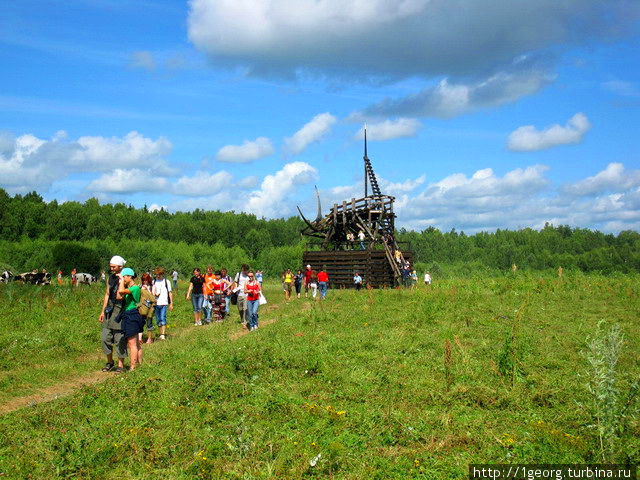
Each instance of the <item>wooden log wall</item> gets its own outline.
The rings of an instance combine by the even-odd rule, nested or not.
[[[385,250],[347,250],[345,251],[306,251],[303,255],[303,263],[311,265],[313,270],[317,272],[325,267],[329,276],[331,288],[354,288],[353,277],[357,271],[363,278],[365,286],[368,282],[373,288],[389,288],[395,286],[395,280],[393,271],[385,254]],[[411,252],[403,252],[404,257],[411,262],[412,258]]]

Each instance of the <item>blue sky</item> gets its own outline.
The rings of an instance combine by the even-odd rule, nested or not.
[[[114,0],[23,0],[4,5],[0,24],[0,186],[13,194],[36,190],[47,200],[84,200],[88,198],[181,210],[198,208],[243,211],[270,218],[294,215],[297,203],[312,214],[314,184],[319,187],[325,209],[333,202],[362,195],[362,124],[368,124],[370,156],[384,192],[397,197],[398,225],[420,230],[429,226],[471,232],[501,228],[541,227],[547,222],[617,232],[627,229],[640,230],[640,151],[637,131],[640,118],[640,3],[626,0],[528,0],[195,0],[191,2],[148,0],[125,2]]]

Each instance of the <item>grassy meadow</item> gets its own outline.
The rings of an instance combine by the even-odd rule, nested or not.
[[[332,291],[324,302],[301,298],[285,303],[278,284],[267,285],[268,305],[261,307],[261,329],[241,336],[236,312],[223,324],[194,328],[184,284],[169,320],[171,339],[146,348],[142,368],[86,387],[67,396],[0,415],[0,474],[1,478],[162,479],[466,479],[468,463],[591,463],[640,461],[640,423],[637,415],[640,339],[640,283],[636,275],[602,276],[567,272],[564,277],[519,272],[502,276],[437,279],[432,287],[412,290]],[[99,370],[104,362],[99,347],[99,311],[102,288],[34,287],[0,284],[0,403],[5,405],[59,383]],[[616,351],[620,359],[613,369]]]

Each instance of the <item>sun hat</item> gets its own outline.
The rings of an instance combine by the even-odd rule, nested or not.
[[[306,265],[306,268],[311,268],[311,265]]]
[[[116,255],[112,257],[109,263],[114,265],[123,266],[127,263],[126,262],[121,256]]]
[[[135,275],[135,273],[133,269],[127,267],[122,270],[121,273],[122,276],[129,276],[134,277]]]

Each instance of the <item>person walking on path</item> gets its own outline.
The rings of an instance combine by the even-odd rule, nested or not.
[[[203,305],[203,310],[205,314],[204,323],[206,324],[210,324],[211,320],[213,305],[213,284],[216,278],[211,265],[208,265],[204,277],[203,292],[204,296]]]
[[[415,289],[417,287],[417,283],[418,279],[417,273],[415,269],[414,268],[411,272],[410,276],[411,284],[411,289]]]
[[[318,273],[317,277],[318,283],[320,290],[320,296],[321,300],[325,300],[327,294],[329,278],[328,274],[324,268]]]
[[[311,285],[311,281],[314,275],[311,265],[306,265],[306,267],[304,273],[305,298],[307,298],[309,289]]]
[[[298,298],[302,297],[301,296],[301,292],[302,284],[304,280],[304,275],[302,271],[303,270],[298,270],[294,277],[294,284],[297,297]]]
[[[193,271],[193,275],[190,280],[190,284],[186,296],[187,300],[191,299],[194,313],[194,325],[198,326],[202,325],[202,321],[201,316],[204,298],[203,290],[204,278],[201,274],[200,269],[196,267]]]
[[[71,271],[71,285],[73,286],[77,286],[77,278],[76,273],[77,275],[77,269],[74,267]]]
[[[291,294],[292,290],[293,276],[291,269],[287,269],[283,274],[282,276],[284,295],[285,293],[285,301],[289,301]]]
[[[176,269],[174,269],[172,273],[172,275],[173,289],[176,290],[177,289],[178,273]]]
[[[263,273],[261,270],[257,270],[255,273],[255,278],[260,284],[262,288],[263,278]]]
[[[237,292],[237,305],[240,316],[240,322],[248,329],[248,325],[246,295],[244,289],[245,284],[248,282],[249,278],[248,274],[249,272],[249,266],[245,264],[242,265],[242,270],[236,274],[232,288],[233,292]]]
[[[154,325],[153,320],[155,309],[155,301],[153,307],[148,309],[148,313],[144,316],[146,325],[147,332],[147,336],[146,343],[150,345],[153,341],[153,333]],[[152,292],[153,286],[153,279],[149,273],[145,273],[142,275],[140,289],[141,287],[141,296],[143,291],[148,291],[151,296],[155,297]],[[138,337],[141,343],[143,339],[141,332]]]
[[[216,322],[223,322],[225,315],[225,293],[224,293],[228,286],[227,281],[222,279],[221,271],[216,271],[214,275],[214,279],[211,286],[212,288],[212,296],[211,301],[213,316]]]
[[[123,312],[121,321],[123,332],[127,342],[130,358],[130,370],[135,370],[142,362],[142,347],[139,338],[139,334],[143,332],[145,320],[140,314],[137,307],[141,294],[141,288],[134,283],[135,272],[130,268],[124,268],[121,272],[121,274],[117,298],[123,301]]]
[[[107,283],[100,316],[98,321],[102,324],[101,341],[103,352],[106,356],[107,361],[102,371],[106,372],[114,370],[118,372],[124,371],[124,359],[127,355],[126,340],[123,333],[120,319],[120,315],[122,308],[122,300],[117,298],[117,294],[120,281],[121,272],[126,262],[121,256],[116,255],[111,258],[109,265],[111,273]],[[118,359],[118,365],[116,369],[114,362],[113,353],[114,346]]]
[[[221,279],[226,282],[226,287],[224,292],[225,310],[225,316],[229,315],[230,311],[231,295],[232,294],[231,287],[233,283],[228,273],[226,268],[221,268]]]
[[[362,277],[360,276],[358,272],[356,272],[353,279],[355,287],[357,291],[361,290],[363,281]]]
[[[258,329],[258,314],[261,289],[259,282],[257,282],[252,271],[248,271],[248,279],[244,286],[244,292],[246,296],[247,308],[248,326],[249,332]]]
[[[58,285],[61,286],[63,285],[63,274],[62,270],[58,270],[57,277]]]
[[[156,319],[156,323],[159,329],[159,340],[165,340],[166,327],[167,321],[167,310],[172,311],[174,303],[171,285],[165,277],[165,271],[163,267],[159,267],[154,270],[155,280],[152,287],[152,292],[156,298],[155,315]]]

